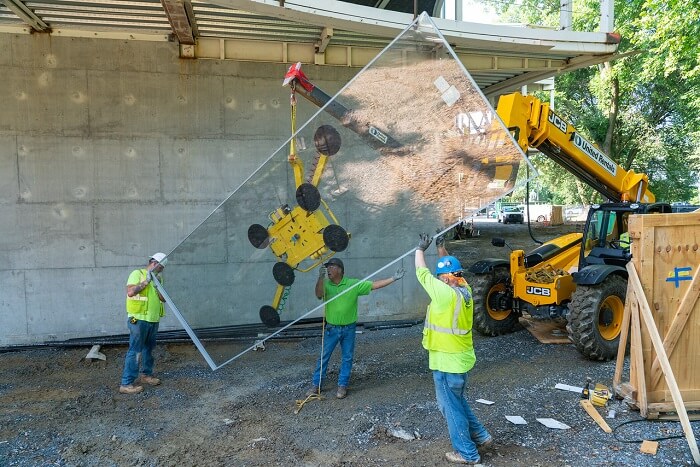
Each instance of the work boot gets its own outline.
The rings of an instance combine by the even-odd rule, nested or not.
[[[346,397],[347,395],[347,387],[343,386],[338,386],[336,396],[338,399],[342,399]]]
[[[480,464],[481,460],[480,458],[475,460],[466,460],[460,453],[456,452],[447,452],[445,456],[448,461],[453,463],[469,465],[475,465]]]
[[[479,443],[476,443],[478,449],[489,449],[494,443],[493,437],[489,436],[487,439]]]
[[[318,395],[320,394],[320,391],[318,386],[312,385],[307,391],[305,395],[308,397]]]
[[[143,391],[143,387],[141,386],[135,386],[132,384],[128,384],[130,385],[121,385],[119,389],[119,393],[126,394],[137,394]]]
[[[145,383],[154,386],[158,385],[161,383],[161,379],[148,375],[142,374],[139,379],[140,383]]]

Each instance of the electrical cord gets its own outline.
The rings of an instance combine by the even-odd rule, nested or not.
[[[650,439],[649,438],[645,439],[633,440],[621,439],[618,435],[618,430],[622,427],[633,423],[646,422],[675,422],[672,420],[659,420],[640,419],[636,420],[632,420],[624,422],[616,426],[613,430],[613,434],[616,440],[622,443],[641,443],[644,441],[659,441],[672,439],[685,438],[684,434],[680,434],[678,435],[661,437]]]

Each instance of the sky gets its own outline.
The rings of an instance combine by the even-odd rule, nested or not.
[[[496,13],[483,2],[468,0],[445,0],[444,5],[446,19],[455,19],[455,4],[461,2],[463,6],[462,8],[463,16],[462,20],[472,22],[490,24],[498,23]]]

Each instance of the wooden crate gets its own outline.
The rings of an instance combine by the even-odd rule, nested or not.
[[[700,284],[700,212],[679,214],[651,214],[630,216],[628,228],[631,239],[632,262],[639,277],[644,297],[631,297],[635,300],[646,300],[666,352],[685,406],[688,411],[700,411],[700,303],[698,299]],[[630,354],[630,384],[633,396],[642,415],[650,419],[677,412],[666,380],[663,375],[647,326],[640,326],[638,317],[636,327],[639,337],[635,343],[635,320],[633,315]]]

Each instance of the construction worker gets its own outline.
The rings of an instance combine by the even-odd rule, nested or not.
[[[622,249],[626,249],[629,250],[631,242],[629,232],[623,232],[620,236],[619,244]]]
[[[328,260],[319,270],[319,275],[315,288],[316,297],[327,302],[325,308],[325,327],[322,351],[317,363],[313,378],[313,385],[307,392],[307,397],[320,394],[320,389],[325,377],[330,358],[336,346],[340,343],[341,351],[341,364],[338,379],[337,398],[342,399],[346,397],[353,361],[355,342],[356,323],[358,316],[358,296],[369,295],[371,291],[385,287],[401,279],[405,272],[403,268],[399,268],[392,277],[374,281],[362,281],[344,276],[344,263],[339,259],[334,257]]]
[[[447,461],[463,464],[480,464],[479,447],[490,445],[493,440],[491,436],[473,413],[464,395],[467,386],[468,372],[474,365],[476,359],[472,341],[473,304],[470,287],[462,276],[463,269],[457,257],[445,255],[439,258],[434,276],[430,273],[425,261],[424,253],[433,240],[426,234],[421,234],[419,244],[415,252],[415,266],[418,280],[430,297],[431,301],[428,307],[425,320],[422,345],[429,352],[429,367],[433,372],[433,377],[438,406],[446,421],[454,452],[446,452]],[[445,253],[443,239],[439,236],[436,242],[440,254]]]
[[[125,363],[119,392],[125,394],[136,394],[143,391],[143,386],[134,383],[138,382],[156,386],[161,383],[160,379],[153,376],[153,351],[156,345],[156,337],[160,320],[164,315],[164,299],[153,284],[152,279],[154,275],[163,283],[161,274],[167,262],[166,255],[159,252],[150,257],[146,268],[132,271],[128,279],[126,289],[126,306],[128,317],[127,325],[130,333],[129,348],[125,358]],[[139,377],[139,352],[142,372]]]

